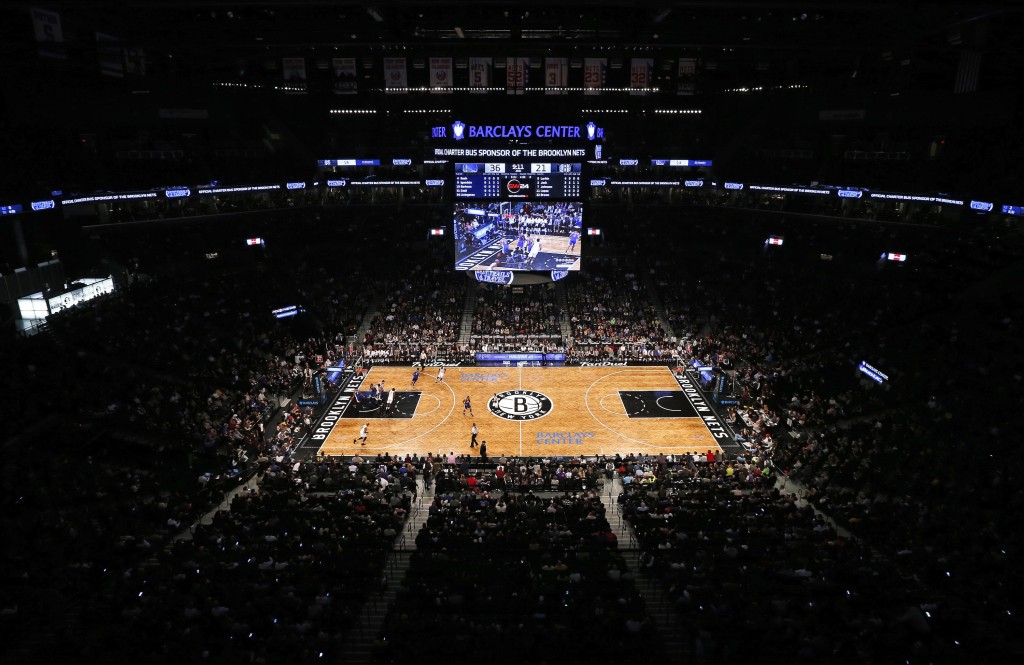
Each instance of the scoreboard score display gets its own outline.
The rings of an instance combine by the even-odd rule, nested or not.
[[[526,200],[544,199],[549,200],[571,200],[580,197],[581,163],[517,162],[455,163],[455,199]]]

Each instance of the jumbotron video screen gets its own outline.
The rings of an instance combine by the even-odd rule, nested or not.
[[[503,201],[493,202],[455,203],[453,213],[453,230],[456,270],[465,271],[499,270],[508,271],[578,271],[580,267],[582,235],[583,203],[576,201],[561,201],[529,202]]]

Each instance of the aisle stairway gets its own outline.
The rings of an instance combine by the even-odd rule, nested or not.
[[[348,337],[344,340],[346,345],[353,345],[360,350],[367,333],[370,329],[375,318],[379,313],[379,308],[381,304],[381,296],[374,296],[372,300],[368,303],[366,313],[360,326],[354,335]]]
[[[410,566],[412,554],[416,549],[415,537],[427,520],[433,496],[432,490],[424,490],[423,480],[419,478],[417,500],[401,534],[396,538],[392,552],[388,555],[379,590],[370,596],[346,638],[342,662],[356,665],[371,664],[384,621],[397,596],[400,587]],[[606,481],[600,497],[606,508],[606,517],[612,530],[617,534],[619,549],[631,574],[668,657],[667,663],[687,662],[693,656],[682,619],[676,611],[669,597],[661,588],[661,581],[646,572],[641,561],[634,532],[624,519],[616,500],[623,488],[617,474],[611,482]]]
[[[408,571],[412,554],[416,550],[415,538],[428,516],[428,509],[433,497],[433,490],[425,490],[422,478],[417,478],[417,494],[408,518],[402,531],[395,539],[393,549],[388,555],[380,583],[380,590],[370,595],[363,607],[362,611],[346,637],[342,662],[355,665],[370,664],[373,659],[374,645],[390,608],[394,604],[398,590]]]
[[[475,315],[477,296],[476,282],[468,282],[465,291],[463,312],[460,327],[460,332],[458,342],[461,345],[470,343],[472,334],[472,328]]]
[[[398,589],[410,565],[411,551],[392,551],[387,558],[379,591],[372,593],[366,601],[359,616],[345,638],[342,656],[339,661],[351,665],[370,665],[373,661],[374,645],[389,609],[396,599]]]
[[[647,573],[640,560],[641,553],[633,529],[622,517],[622,511],[616,500],[624,489],[617,473],[611,482],[606,482],[601,498],[606,510],[605,517],[618,537],[618,544],[638,591],[644,600],[646,611],[653,621],[659,635],[669,663],[687,662],[691,654],[683,630],[683,620],[662,588],[662,582],[652,575]]]
[[[634,574],[634,583],[638,591],[643,598],[646,611],[653,621],[667,656],[667,662],[674,663],[690,662],[692,658],[691,642],[685,628],[683,617],[677,612],[671,599],[663,588],[663,582],[654,575],[648,574],[640,560],[640,550],[632,550],[624,553],[627,565]]]
[[[572,333],[573,333],[568,306],[568,291],[564,282],[555,282],[555,300],[559,313],[559,322],[562,339],[562,344],[567,348],[571,345]]]
[[[667,313],[661,300],[655,279],[651,272],[643,270],[644,284],[649,301],[654,308],[659,320],[660,326],[670,340],[677,335],[668,320]]]

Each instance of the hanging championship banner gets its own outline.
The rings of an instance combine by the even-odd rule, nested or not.
[[[124,49],[125,67],[125,73],[130,76],[145,76],[146,70],[145,52],[143,48],[139,47],[127,47]]]
[[[429,61],[430,86],[432,92],[443,93],[451,92],[453,85],[453,66],[451,57],[431,57]]]
[[[632,95],[645,95],[648,93],[644,89],[649,88],[651,85],[653,66],[653,59],[647,58],[631,58],[629,88],[634,89],[629,93]]]
[[[287,58],[282,58],[282,70],[283,78],[286,83],[303,84],[307,81],[305,58],[299,57],[289,57]]]
[[[583,78],[584,95],[601,95],[601,90],[606,84],[606,75],[608,63],[608,58],[585,58],[584,63],[584,80]]]
[[[352,57],[345,57],[343,58],[332,58],[332,65],[334,76],[334,84],[333,86],[335,94],[357,94],[357,68],[356,59]]]
[[[100,75],[118,78],[124,78],[124,58],[119,39],[96,31],[95,36],[97,46],[96,48]]]
[[[552,95],[563,95],[567,94],[566,88],[568,83],[568,68],[569,70],[568,58],[560,57],[553,58],[545,58],[545,94]]]
[[[384,74],[384,83],[385,93],[395,94],[396,93],[403,94],[407,92],[408,82],[407,73],[406,58],[402,57],[395,58],[383,58]]]

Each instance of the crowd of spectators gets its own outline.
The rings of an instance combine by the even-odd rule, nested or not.
[[[431,454],[427,459],[435,469],[433,473],[436,492],[454,492],[474,490],[509,492],[552,491],[585,491],[601,488],[606,477],[605,468],[608,461],[603,457],[588,460],[577,458],[536,458],[500,457],[492,459],[476,459],[451,453],[435,460]]]
[[[235,663],[265,661],[276,658],[306,660],[337,658],[344,646],[344,638],[367,595],[378,588],[386,556],[409,513],[414,495],[397,477],[405,477],[403,464],[378,464],[378,460],[290,462],[283,459],[260,460],[264,476],[259,486],[242,492],[225,508],[195,527],[194,532],[125,570],[105,574],[102,592],[85,604],[71,653],[108,662],[177,662],[210,659]]]
[[[233,247],[245,247],[237,229],[232,232],[166,233],[177,240],[161,244],[160,232],[139,239],[111,236],[104,264],[123,266],[116,294],[50,317],[48,331],[0,348],[6,370],[0,416],[32,422],[22,433],[21,454],[5,476],[5,494],[12,502],[4,512],[4,531],[11,534],[4,556],[4,622],[22,632],[11,648],[24,656],[47,640],[66,640],[101,583],[158,553],[226,493],[256,472],[260,460],[290,460],[300,436],[312,426],[312,409],[293,403],[281,412],[282,402],[310,387],[312,368],[346,358],[338,327],[362,316],[346,309],[354,303],[345,289],[331,288],[331,276],[294,261],[288,252],[241,256]],[[309,317],[299,325],[276,321],[270,314],[290,285],[316,275],[329,286],[310,286]],[[191,275],[173,265],[198,236],[207,242],[187,264]],[[322,310],[325,321],[310,326]],[[202,250],[216,258],[204,260]]]
[[[288,332],[257,320],[269,316],[270,304],[266,298],[237,299],[237,294],[252,287],[252,279],[241,277],[195,284],[192,292],[182,292],[180,286],[154,282],[137,285],[87,309],[71,309],[50,319],[52,333],[69,345],[83,339],[82,353],[107,356],[139,373],[128,398],[107,403],[104,410],[128,429],[147,421],[147,430],[201,444],[210,450],[234,442],[256,445],[268,417],[305,381],[306,360],[316,354],[335,354],[322,338],[296,339]],[[203,303],[198,309],[192,301]]]
[[[1012,564],[1020,550],[1019,470],[1000,461],[997,445],[1016,430],[998,420],[978,424],[977,413],[1012,413],[1022,398],[1019,352],[1022,314],[1013,268],[1024,256],[1019,238],[996,230],[937,240],[924,230],[828,229],[811,223],[787,230],[787,243],[837,247],[833,260],[763,248],[766,224],[710,224],[686,230],[687,261],[676,261],[669,247],[647,247],[642,268],[635,256],[598,262],[568,287],[569,311],[576,336],[572,359],[616,360],[701,358],[725,372],[740,402],[725,415],[749,450],[742,458],[623,462],[623,507],[641,538],[644,565],[663,580],[678,609],[690,649],[708,660],[735,654],[724,628],[754,629],[768,615],[773,629],[763,645],[811,660],[896,653],[923,661],[943,659],[944,650],[1011,654],[1020,621],[1012,608],[1021,573]],[[398,340],[412,326],[455,322],[455,328],[432,330],[436,344],[397,341],[403,363],[427,349],[453,345],[465,301],[464,281],[448,281],[431,255],[399,291],[355,265],[352,284],[284,249],[238,272],[200,269],[174,286],[142,257],[143,278],[101,303],[54,317],[50,333],[1,350],[4,396],[0,412],[9,421],[51,426],[52,445],[25,448],[5,478],[10,535],[2,607],[10,625],[32,626],[37,637],[104,615],[136,625],[138,639],[125,641],[156,659],[201,655],[203,650],[231,659],[272,653],[279,636],[261,611],[240,617],[232,611],[189,633],[191,620],[228,604],[228,590],[256,599],[260,576],[242,565],[209,584],[185,572],[242,552],[219,552],[216,538],[277,536],[250,547],[256,565],[294,553],[278,535],[250,527],[307,507],[317,516],[300,520],[335,532],[324,515],[344,515],[347,488],[362,497],[401,488],[405,497],[425,467],[458,525],[415,559],[403,602],[387,622],[388,641],[397,646],[423,637],[406,628],[423,617],[410,609],[435,602],[446,608],[427,623],[472,645],[498,619],[466,617],[468,590],[494,583],[495,554],[485,554],[491,506],[464,505],[485,496],[546,515],[549,502],[536,494],[555,490],[579,493],[560,508],[570,515],[598,485],[608,460],[389,461],[381,478],[376,459],[364,474],[338,462],[297,463],[293,444],[312,423],[312,410],[294,405],[279,413],[280,400],[309,382],[314,364],[352,360],[362,354],[342,340],[362,319],[367,300],[380,296]],[[536,593],[570,589],[574,572],[593,581],[618,563],[571,525],[564,528],[583,541],[539,540],[537,550],[519,532],[501,542],[531,552],[514,579]],[[320,590],[303,587],[297,577],[318,580],[327,564],[295,565],[294,597],[282,643],[317,634],[296,648],[333,652],[357,602],[308,614]],[[625,641],[645,620],[628,587],[586,590],[588,607],[605,607],[596,624]],[[547,649],[558,632],[590,628],[523,595],[521,608],[533,623],[500,623],[507,632]],[[192,543],[165,547],[249,470],[267,469],[262,489],[200,529]],[[279,323],[263,313],[297,292],[311,314],[303,322]],[[375,525],[370,547],[383,549],[399,527],[402,498]],[[189,635],[179,645],[138,647],[162,625]],[[92,623],[74,645],[93,654],[110,634]],[[212,604],[162,616],[195,586]],[[476,310],[515,308],[516,296],[484,292]],[[877,248],[911,247],[906,267],[879,263]],[[891,377],[881,386],[855,372],[863,358]],[[543,566],[564,564],[567,581],[541,585]],[[551,294],[524,293],[525,306],[543,314]],[[237,627],[261,636],[231,655]],[[466,578],[442,578],[442,571],[465,563]],[[166,574],[154,572],[150,559],[166,557]],[[662,326],[654,303],[660,301],[673,341]],[[539,520],[539,536],[563,533]],[[655,237],[637,220],[636,237]]]
[[[1016,629],[1009,553],[1017,550],[1019,516],[1006,506],[1021,502],[1014,469],[994,462],[996,455],[977,440],[979,435],[998,437],[1006,427],[995,422],[977,429],[970,414],[1007,407],[1021,398],[1020,371],[1010,340],[1024,313],[1008,296],[1008,284],[996,275],[1024,255],[1020,243],[997,237],[998,231],[961,237],[946,245],[895,230],[831,230],[832,242],[855,254],[858,243],[919,243],[918,264],[910,271],[881,264],[837,267],[816,257],[787,256],[783,262],[763,249],[748,256],[688,263],[655,262],[655,281],[676,332],[691,339],[680,349],[682,358],[698,357],[727,371],[739,402],[726,416],[751,454],[770,461],[807,501],[831,517],[861,545],[872,548],[870,560],[877,579],[889,582],[863,593],[885,606],[894,631],[877,642],[921,660],[942,659],[945,648],[993,654],[1015,648],[1007,638]],[[857,653],[855,646],[836,643],[842,632],[831,629],[802,647],[809,656],[825,648]],[[867,358],[892,377],[879,386],[857,371],[857,364]],[[977,379],[1001,374],[1012,378],[998,396],[982,389]],[[935,359],[969,358],[969,375]],[[876,624],[879,618],[862,611],[857,620],[862,628]],[[802,288],[809,272],[815,274],[815,289]],[[728,229],[732,238],[742,237],[743,226]]]
[[[633,525],[642,549],[641,568],[661,579],[679,616],[678,630],[699,662],[724,662],[741,656],[742,648],[732,637],[738,632],[758,631],[760,648],[776,654],[785,653],[800,663],[836,659],[864,662],[905,654],[924,662],[944,656],[942,648],[931,639],[928,617],[936,605],[914,577],[915,569],[906,559],[889,559],[861,540],[840,536],[828,518],[816,512],[805,499],[778,490],[768,461],[755,455],[698,460],[683,457],[671,463],[638,464],[625,472],[639,481],[627,484],[619,502],[625,518]]]
[[[51,441],[38,451],[30,445],[6,466],[2,481],[5,508],[3,516],[4,544],[0,576],[0,611],[5,631],[12,636],[4,650],[14,663],[23,658],[35,662],[41,653],[48,653],[70,663],[76,652],[68,646],[83,610],[80,603],[136,563],[152,557],[222,497],[230,483],[213,479],[200,490],[184,456],[173,449],[144,449],[129,441],[101,431],[80,429],[44,431]]]
[[[618,257],[602,258],[588,261],[587,269],[567,285],[570,327],[572,331],[572,342],[568,352],[570,361],[610,360],[617,361],[667,361],[671,358],[673,346],[660,320],[656,308],[649,299],[644,281],[636,271],[640,267],[621,261]]]
[[[429,517],[416,537],[417,547],[395,603],[385,621],[376,656],[387,663],[411,653],[434,662],[455,652],[484,653],[489,661],[507,663],[547,659],[577,663],[596,647],[610,659],[633,659],[641,641],[645,659],[656,659],[663,654],[648,616],[604,514],[604,505],[594,490],[548,496],[467,490],[437,493],[429,508]],[[510,648],[495,649],[496,638]]]
[[[363,340],[362,354],[374,362],[454,362],[466,355],[468,349],[457,344],[465,300],[464,279],[439,263],[428,261],[410,266],[398,278],[383,280],[384,296]]]
[[[506,288],[494,288],[480,283],[476,289],[477,296],[472,327],[472,345],[484,352],[562,350],[563,345],[561,325],[562,311],[558,305],[554,291],[546,289],[514,290]]]

